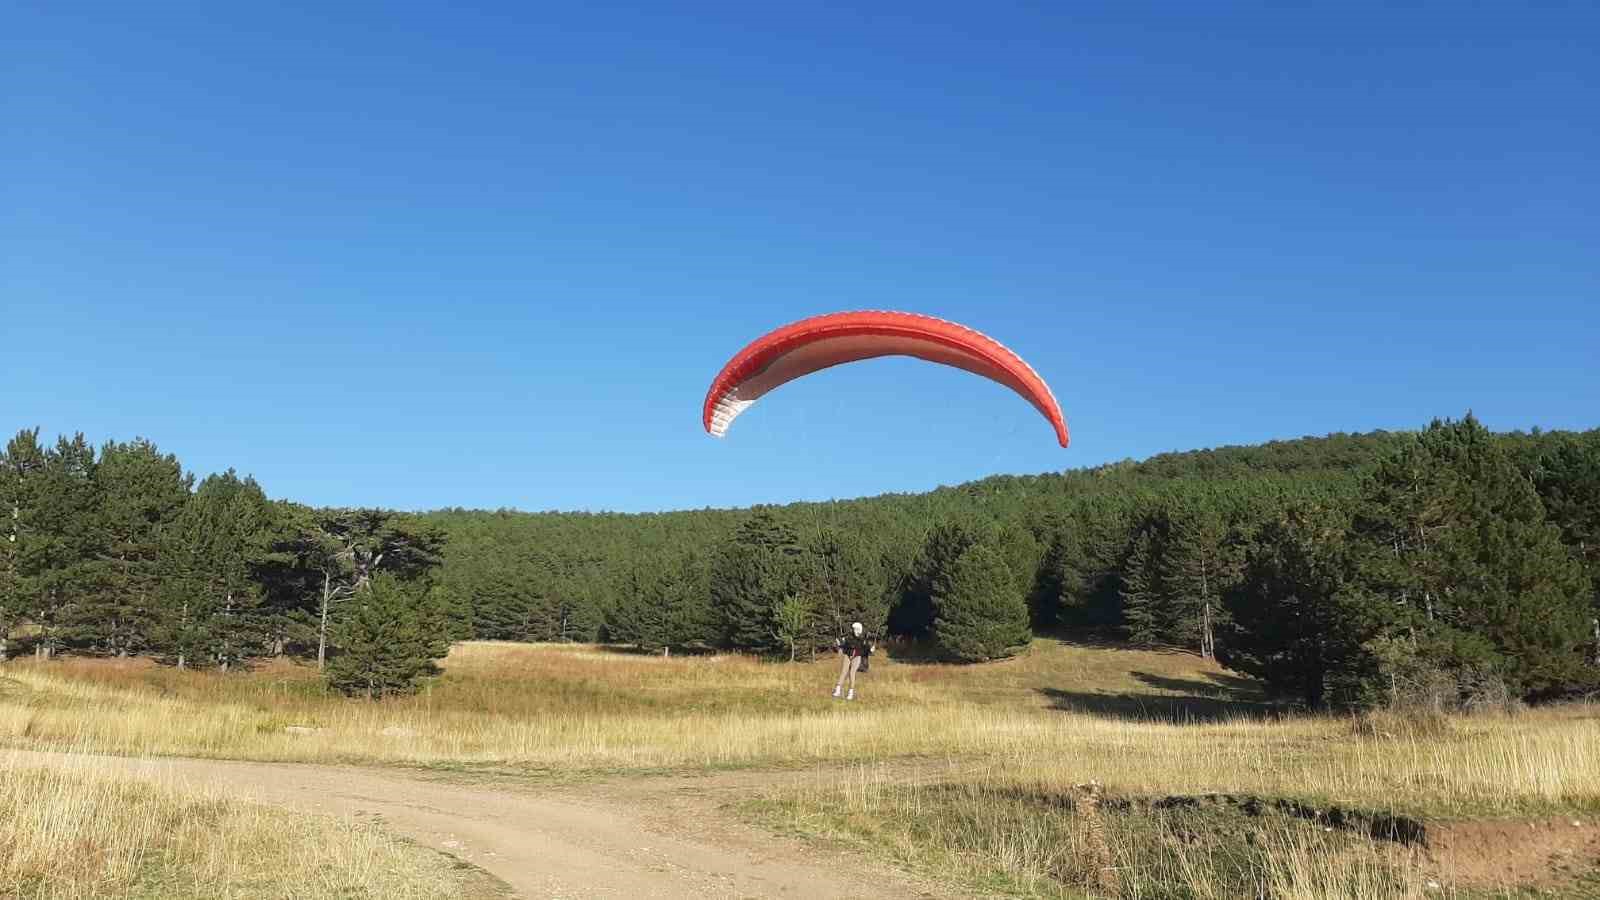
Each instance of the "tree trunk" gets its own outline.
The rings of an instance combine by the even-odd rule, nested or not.
[[[232,602],[233,594],[230,589],[225,595],[224,620],[222,629],[223,641],[222,650],[218,659],[220,670],[224,673],[228,672],[232,654]]]
[[[1320,671],[1306,673],[1304,684],[1304,696],[1309,710],[1317,711],[1322,709],[1324,701],[1324,687],[1323,676]]]
[[[1432,590],[1425,588],[1423,593],[1426,606],[1427,619],[1431,623],[1435,618],[1434,599]],[[1425,562],[1428,551],[1427,539],[1425,530],[1419,522],[1417,527],[1419,546]]]
[[[1593,662],[1595,666],[1600,667],[1600,617],[1592,618],[1592,623],[1596,648],[1594,653]],[[0,660],[3,660],[3,653],[0,653]]]
[[[179,641],[184,642],[187,638],[188,612],[188,604],[186,599],[181,606],[180,617]],[[186,668],[186,657],[181,642],[177,659],[177,669],[182,670]]]
[[[329,573],[325,571],[320,614],[319,635],[319,641],[317,659],[319,672],[324,669],[326,653],[327,633],[327,628],[330,600],[330,587],[331,577]]]
[[[9,552],[12,561],[7,565],[15,575],[15,555],[18,551],[14,547],[18,540],[19,533],[20,505],[14,502],[12,513],[12,525],[8,539],[13,548]],[[0,608],[0,662],[6,662],[9,657],[9,649],[8,640],[10,625],[4,614],[4,610]]]

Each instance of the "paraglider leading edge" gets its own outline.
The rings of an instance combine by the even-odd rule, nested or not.
[[[722,438],[733,420],[760,397],[787,382],[831,366],[880,356],[905,355],[960,368],[1004,384],[1027,400],[1051,423],[1061,447],[1069,446],[1068,429],[1052,390],[1022,358],[995,340],[966,326],[922,314],[886,311],[857,311],[820,315],[785,325],[756,339],[729,360],[712,383],[704,401],[702,416],[706,432]]]

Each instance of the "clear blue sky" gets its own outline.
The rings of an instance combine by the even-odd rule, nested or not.
[[[1165,451],[1340,431],[1409,428],[1472,408],[1494,429],[1600,426],[1600,14],[1594,4],[973,4],[372,4],[12,4],[0,21],[0,425],[154,440],[201,474],[231,466],[256,475],[271,494],[316,504],[649,510],[922,490],[991,474],[1057,470]],[[987,380],[911,360],[879,360],[825,372],[769,395],[717,442],[699,426],[703,391],[728,356],[765,330],[809,314],[861,307],[911,309],[963,321],[1011,345],[1055,387],[1074,437],[1064,452],[1028,404]]]

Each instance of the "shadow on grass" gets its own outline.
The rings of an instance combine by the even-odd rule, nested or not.
[[[699,657],[716,655],[727,652],[706,644],[697,644],[673,647],[666,649],[660,647],[646,648],[636,645],[615,643],[585,644],[573,642],[565,646],[587,649],[624,656],[685,657]]]
[[[1149,721],[1182,724],[1202,724],[1241,719],[1277,719],[1283,714],[1283,707],[1268,700],[1258,684],[1247,679],[1211,672],[1203,679],[1175,678],[1133,671],[1134,679],[1152,688],[1152,692],[1091,693],[1051,688],[1037,689],[1054,709],[1128,721]]]
[[[1191,695],[1233,701],[1265,703],[1268,699],[1259,683],[1248,678],[1221,673],[1205,673],[1203,678],[1176,678],[1135,671],[1130,673],[1135,679],[1150,687],[1176,694]]]
[[[1035,630],[1035,641],[1052,643],[1062,647],[1130,651],[1168,656],[1185,656],[1194,657],[1198,655],[1193,648],[1178,645],[1162,644],[1148,645],[1131,643],[1116,629],[1104,629],[1092,630],[1058,629]]]
[[[1028,652],[1028,646],[1013,647],[1009,654],[995,659],[980,662],[960,659],[952,655],[935,640],[922,638],[888,637],[879,641],[875,652],[899,663],[914,664],[944,664],[954,668],[978,668],[995,663],[1001,663],[1024,658]],[[1068,647],[1069,642],[1046,637],[1045,641]],[[1091,646],[1085,643],[1077,646]]]

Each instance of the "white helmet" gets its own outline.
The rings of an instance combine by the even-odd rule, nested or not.
[[[863,625],[859,622],[853,622],[851,627],[854,634],[859,638],[863,632]]]

